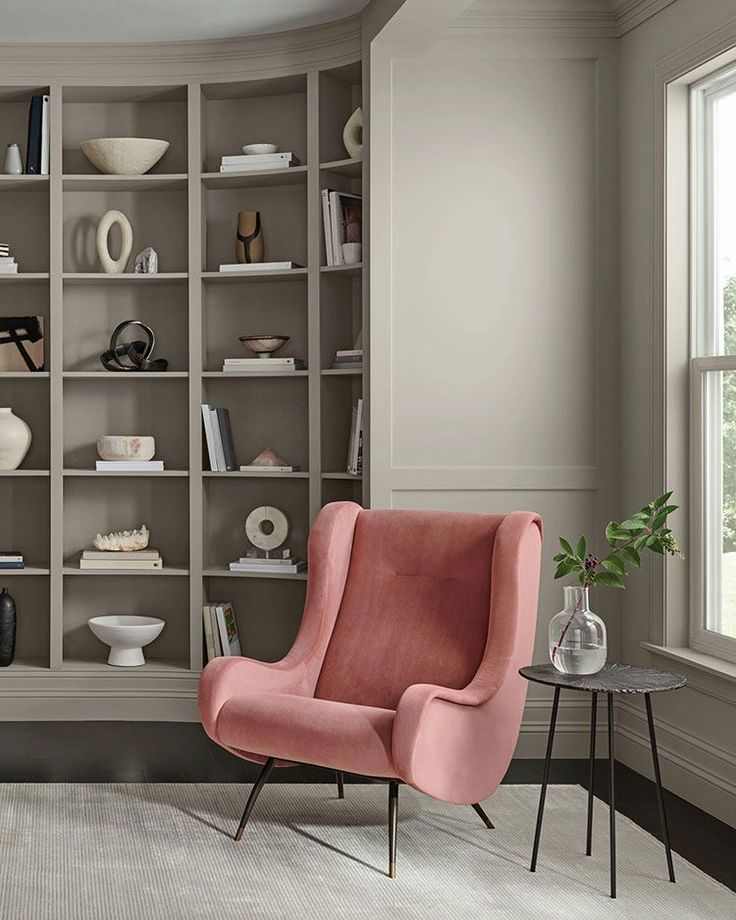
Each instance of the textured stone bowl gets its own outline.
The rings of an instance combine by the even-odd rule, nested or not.
[[[101,138],[82,141],[80,145],[82,151],[92,165],[104,174],[121,175],[141,175],[147,173],[163,156],[171,145],[168,141],[146,138],[121,137],[117,138]]]
[[[251,335],[239,337],[239,340],[251,351],[255,352],[260,358],[267,358],[278,350],[289,341],[290,336],[274,335]]]
[[[112,615],[95,617],[88,620],[88,626],[95,636],[110,647],[108,664],[113,666],[130,667],[146,664],[142,649],[159,636],[165,624],[164,620],[155,617],[139,616]]]
[[[99,458],[104,461],[149,461],[155,456],[155,438],[151,436],[126,436],[108,435],[99,437],[97,444],[97,450]]]

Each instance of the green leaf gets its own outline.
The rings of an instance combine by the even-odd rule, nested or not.
[[[649,539],[648,535],[644,535],[634,540],[633,547],[638,551],[646,547],[647,540]]]
[[[620,529],[629,532],[634,532],[641,531],[643,528],[642,522],[636,518],[632,518],[622,522],[619,526]]]
[[[657,510],[667,504],[667,502],[673,493],[670,491],[665,493],[661,496],[653,501],[653,505]]]
[[[664,555],[664,548],[660,540],[657,538],[647,547],[653,552]]]
[[[605,529],[605,536],[610,546],[615,546],[616,540],[615,534],[617,529],[617,524],[612,521],[608,523]]]
[[[556,569],[554,574],[554,578],[557,579],[563,577],[567,575],[572,571],[576,564],[568,561],[564,561],[559,563]]]
[[[567,554],[565,553],[558,553],[553,557],[553,561],[558,562],[559,562],[567,558]]]
[[[585,537],[581,536],[576,548],[576,554],[584,563],[587,553],[587,542]]]
[[[623,577],[613,572],[607,571],[596,573],[595,580],[595,584],[601,586],[607,586],[619,588],[625,588]]]
[[[633,546],[625,547],[621,550],[622,556],[630,563],[637,567],[641,567],[641,559],[639,554]]]
[[[626,574],[625,567],[618,557],[611,555],[602,561],[602,566],[608,571],[622,576]]]
[[[574,555],[571,544],[564,538],[560,537],[559,540],[560,545],[565,552],[570,555]]]

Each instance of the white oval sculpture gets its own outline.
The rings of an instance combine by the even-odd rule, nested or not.
[[[158,139],[127,137],[111,137],[85,140],[80,145],[82,151],[91,164],[104,174],[123,175],[141,175],[146,173],[163,157],[171,143]]]
[[[363,151],[363,117],[362,108],[358,107],[352,114],[346,123],[343,132],[343,143],[350,157],[356,159],[362,159]]]
[[[104,461],[149,461],[155,456],[155,438],[151,436],[124,436],[106,435],[99,438],[97,442],[97,450],[99,458]]]
[[[110,210],[101,219],[96,232],[96,246],[98,257],[104,272],[109,274],[124,273],[132,251],[133,243],[132,229],[129,221],[123,213],[117,210]],[[117,260],[113,259],[109,251],[108,243],[109,231],[115,223],[120,227],[122,238],[120,255]]]
[[[287,539],[289,528],[287,519],[284,513],[278,509],[268,506],[260,506],[251,511],[246,520],[245,525],[246,536],[254,546],[265,551],[271,551],[280,546]]]
[[[142,648],[158,637],[165,625],[165,621],[159,618],[144,616],[112,616],[92,617],[87,624],[95,636],[110,647],[108,665],[127,667],[144,665],[145,661]]]
[[[28,452],[32,438],[31,430],[27,423],[15,415],[10,407],[0,407],[0,470],[14,470],[18,468]]]

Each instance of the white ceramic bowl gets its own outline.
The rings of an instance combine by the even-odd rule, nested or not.
[[[142,648],[150,643],[159,636],[165,624],[164,620],[158,618],[145,616],[112,615],[95,617],[88,620],[88,625],[95,636],[110,647],[108,665],[127,667],[144,665],[145,661]]]
[[[97,451],[100,459],[106,461],[149,461],[155,456],[155,438],[151,436],[128,436],[106,435],[99,438],[97,442]]]
[[[238,338],[249,350],[255,352],[260,358],[267,358],[289,341],[290,336],[285,336],[269,334],[259,335],[242,336]]]
[[[141,175],[146,173],[163,157],[170,145],[169,141],[146,138],[123,137],[111,137],[86,140],[81,142],[80,146],[84,154],[93,166],[103,173],[117,175]]]
[[[270,143],[258,143],[254,144],[249,144],[242,147],[243,153],[247,155],[259,155],[276,153],[278,150],[278,145]]]

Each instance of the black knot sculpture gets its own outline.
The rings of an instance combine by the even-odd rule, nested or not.
[[[107,370],[117,372],[162,372],[168,369],[168,359],[151,359],[155,344],[155,336],[153,331],[150,327],[138,320],[129,320],[121,323],[115,328],[111,336],[109,349],[100,356],[101,363]],[[137,327],[146,337],[146,341],[138,339],[126,342],[120,341],[122,335],[130,326]]]

